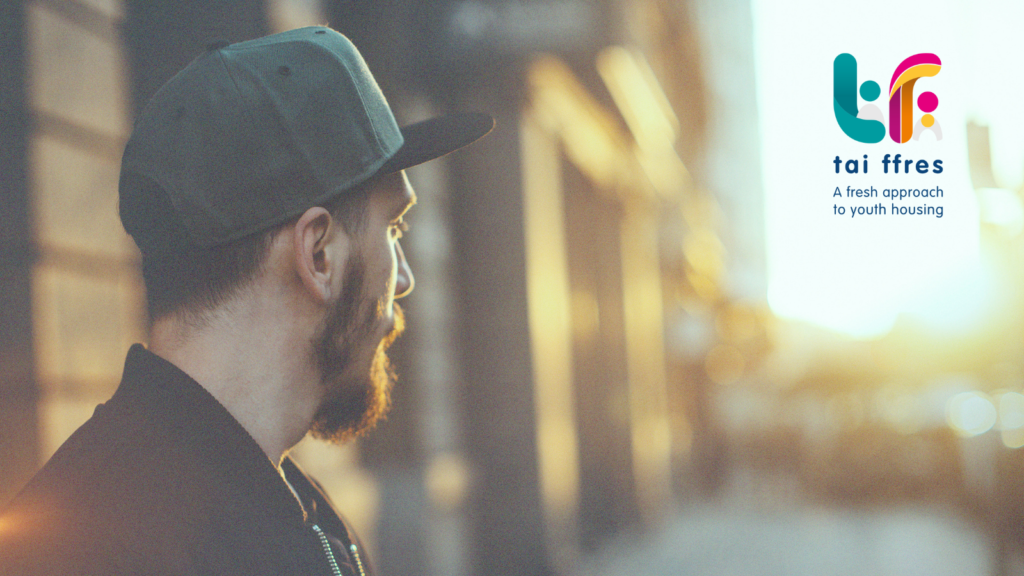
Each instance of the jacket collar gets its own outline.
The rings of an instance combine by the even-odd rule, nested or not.
[[[176,460],[204,477],[212,497],[230,494],[235,497],[244,493],[258,507],[244,512],[247,517],[255,514],[303,522],[303,512],[274,465],[247,431],[206,389],[172,363],[148,350],[140,344],[134,344],[128,352],[121,384],[111,399],[101,409],[124,411],[144,420],[147,429],[164,437],[163,447],[170,452],[166,456]]]

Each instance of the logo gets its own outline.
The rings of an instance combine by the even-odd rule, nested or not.
[[[906,143],[912,138],[917,140],[924,131],[931,130],[939,141],[942,137],[940,125],[931,114],[938,106],[938,98],[934,93],[926,91],[917,97],[917,106],[924,113],[915,123],[914,116],[914,86],[919,78],[936,76],[941,68],[941,60],[933,53],[920,53],[906,58],[896,67],[889,85],[888,134],[895,143]],[[856,141],[864,143],[876,143],[883,140],[887,131],[885,118],[881,110],[873,103],[881,94],[880,86],[870,79],[859,85],[859,94],[868,103],[858,108],[857,61],[851,54],[844,53],[837,56],[834,61],[834,111],[837,122],[845,134]]]

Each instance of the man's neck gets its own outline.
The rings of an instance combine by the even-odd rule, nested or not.
[[[196,327],[174,313],[154,321],[149,350],[174,364],[210,392],[249,433],[276,467],[285,453],[306,435],[319,400],[318,380],[313,373],[307,344],[303,347],[295,344],[309,342],[309,338],[293,332],[303,330],[295,323],[283,322],[271,311],[237,305],[236,309],[256,311],[243,314],[227,311],[213,316]]]

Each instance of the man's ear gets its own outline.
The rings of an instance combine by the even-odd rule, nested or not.
[[[349,240],[343,229],[334,220],[329,211],[322,207],[312,207],[302,214],[294,225],[292,232],[296,271],[303,285],[313,297],[324,302],[330,301],[341,277],[348,254]]]

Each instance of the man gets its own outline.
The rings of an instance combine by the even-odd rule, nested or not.
[[[451,115],[400,129],[361,56],[344,36],[317,26],[232,45],[216,44],[166,84],[140,114],[124,153],[120,186],[120,211],[123,224],[139,246],[152,324],[149,347],[132,346],[118,391],[61,448],[0,516],[0,574],[363,575],[371,571],[360,544],[321,492],[286,455],[308,433],[339,442],[370,429],[387,409],[390,375],[385,349],[402,329],[402,313],[392,302],[412,290],[413,276],[399,244],[405,212],[416,199],[402,170],[469,144],[491,130],[493,119],[481,114]]]

